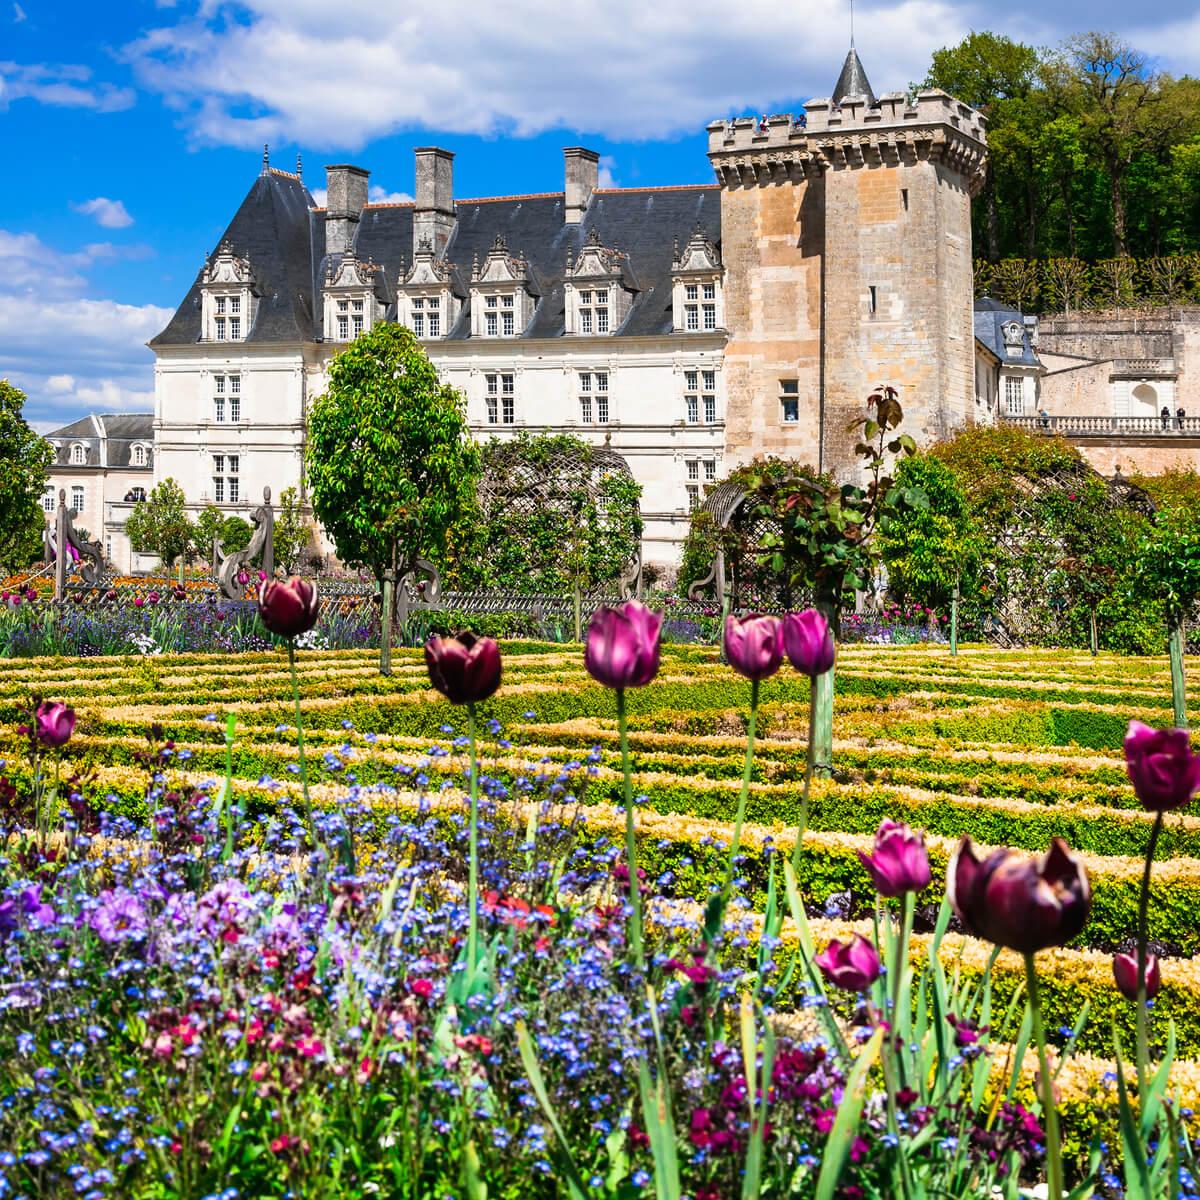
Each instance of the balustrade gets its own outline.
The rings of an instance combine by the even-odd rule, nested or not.
[[[1062,435],[1069,438],[1128,436],[1200,436],[1200,417],[1186,416],[1181,420],[1173,415],[1165,419],[1160,416],[1128,416],[1073,415],[1069,416],[1018,416],[1001,418],[1007,424],[1034,432]]]

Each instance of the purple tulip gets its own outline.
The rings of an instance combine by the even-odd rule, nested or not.
[[[881,962],[873,945],[860,934],[855,934],[850,942],[844,943],[835,940],[828,945],[825,951],[813,959],[828,982],[841,989],[854,992],[864,992],[881,975]]]
[[[1046,855],[1033,859],[1006,848],[996,849],[982,862],[976,857],[969,838],[964,838],[949,865],[947,894],[967,933],[1024,954],[1067,943],[1082,930],[1091,907],[1091,893],[1086,871],[1063,840],[1055,837]]]
[[[775,616],[751,614],[742,618],[729,614],[726,619],[724,631],[724,647],[726,658],[736,671],[751,680],[758,681],[773,675],[779,668],[783,655],[782,623]]]
[[[815,678],[828,672],[834,665],[836,651],[832,631],[824,616],[819,611],[811,608],[802,612],[786,614],[783,620],[783,643],[787,656],[794,668],[811,678]]]
[[[294,638],[312,629],[318,618],[320,607],[317,585],[292,575],[287,581],[266,580],[260,584],[258,599],[259,614],[264,625],[270,632],[285,638]]]
[[[136,596],[133,601],[134,606],[140,608],[144,606],[144,599],[140,596]]]
[[[74,710],[63,702],[47,702],[40,703],[35,712],[34,731],[37,740],[49,747],[60,747],[69,741],[74,731],[76,720]]]
[[[658,672],[660,661],[660,636],[663,617],[636,600],[629,600],[616,607],[599,607],[593,615],[587,630],[584,662],[588,673],[604,686],[616,689],[645,686],[650,683]]]
[[[462,632],[453,637],[431,636],[425,646],[425,657],[430,680],[434,687],[455,704],[471,703],[485,700],[496,692],[501,680],[501,657],[497,641],[488,637],[479,637],[469,632]]]
[[[1136,954],[1115,954],[1113,961],[1113,972],[1116,986],[1125,998],[1136,1002],[1138,998],[1138,967],[1137,958]],[[1146,959],[1145,991],[1147,1000],[1156,996],[1161,986],[1161,975],[1159,959],[1155,954],[1148,953]]]
[[[872,878],[879,895],[889,898],[897,897],[909,892],[920,892],[930,883],[931,874],[928,856],[922,835],[914,832],[905,824],[883,819],[876,834],[874,854],[858,851],[859,858]]]
[[[1187,805],[1200,787],[1200,757],[1193,753],[1188,732],[1180,729],[1155,730],[1134,719],[1129,724],[1124,744],[1128,775],[1143,809],[1154,812],[1164,812]]]

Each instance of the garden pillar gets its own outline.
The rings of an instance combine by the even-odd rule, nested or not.
[[[385,676],[391,676],[391,633],[394,598],[395,570],[389,567],[384,569],[383,574],[381,602],[381,634],[380,673]]]
[[[1174,725],[1181,729],[1187,729],[1187,706],[1185,686],[1184,659],[1184,628],[1182,618],[1170,618],[1169,623],[1169,645]]]
[[[957,656],[959,602],[960,598],[960,587],[957,580],[952,591],[951,604],[950,649],[951,656]]]
[[[827,778],[832,775],[833,735],[833,706],[836,665],[813,681],[811,695],[812,712],[811,716],[813,771],[814,777]],[[827,597],[817,596],[816,607],[826,619],[836,636],[838,629],[836,603]]]

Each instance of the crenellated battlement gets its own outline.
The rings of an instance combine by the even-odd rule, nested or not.
[[[774,115],[762,120],[748,117],[709,124],[709,157],[720,182],[726,186],[748,185],[835,169],[930,160],[944,162],[963,174],[973,192],[982,183],[987,151],[986,117],[937,88],[920,92],[913,101],[903,92],[884,94],[873,107],[862,97],[846,96],[840,105],[828,99],[814,99],[805,104],[803,113]]]

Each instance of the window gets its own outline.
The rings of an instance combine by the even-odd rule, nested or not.
[[[601,424],[607,424],[610,416],[608,389],[609,389],[609,376],[607,371],[600,372],[581,372],[579,377],[580,389],[580,403],[581,421],[587,425],[593,422],[593,401],[596,421]]]
[[[76,444],[71,447],[71,461],[72,465],[84,465],[86,461],[86,452],[84,447],[80,444]]]
[[[686,465],[687,477],[689,481],[698,481],[700,477],[698,460],[687,460]]]
[[[228,419],[235,423],[241,420],[240,397],[240,375],[215,375],[214,380],[214,420],[218,423],[225,423],[227,410],[226,405],[228,400]]]
[[[130,489],[130,499],[135,502],[146,500],[146,491],[144,487],[137,486]]]
[[[135,466],[145,466],[146,462],[146,451],[144,446],[138,445],[133,446],[132,461]]]
[[[579,306],[578,311],[580,334],[607,334],[610,330],[609,307],[609,293],[607,289],[585,290],[579,293]]]
[[[235,423],[239,422],[241,418],[240,398],[240,376],[229,376],[230,402],[230,420]]]
[[[353,335],[356,337],[363,332],[364,324],[364,301],[355,299],[352,303],[352,325]]]
[[[716,294],[716,285],[712,282],[708,282],[703,285],[703,299],[707,301],[710,300],[715,300]]]
[[[689,512],[694,511],[699,505],[700,497],[698,484],[694,484],[688,483],[686,487],[688,502],[687,507]]]
[[[49,484],[45,486],[42,499],[42,507],[44,512],[51,513],[55,512],[56,508],[56,500],[54,486]]]
[[[877,310],[877,289],[875,285],[870,285],[868,290],[869,292],[869,310],[871,314],[876,314]]]
[[[716,388],[716,370],[688,370],[684,372],[686,420],[690,423],[699,423],[703,406],[703,419],[705,424],[715,424],[717,419]]]
[[[515,417],[514,375],[504,373],[501,377],[501,406],[502,424],[514,424]]]
[[[1019,416],[1024,414],[1024,382],[1022,376],[1005,376],[1005,397],[1007,414],[1011,416]]]
[[[514,333],[514,314],[511,310],[502,312],[502,335],[506,337],[511,337]]]
[[[498,321],[497,314],[493,312],[489,312],[485,314],[485,334],[489,337],[494,337],[498,336]]]
[[[509,373],[494,374],[489,372],[485,377],[487,417],[488,423],[515,424],[515,414],[514,375]]]
[[[216,313],[223,316],[227,310],[227,297],[219,296],[215,298]]]
[[[705,304],[703,307],[703,326],[704,330],[715,330],[717,326],[716,319],[716,308],[715,304]]]
[[[909,192],[907,188],[902,188],[900,192],[903,211],[908,211],[909,205]]]
[[[688,331],[697,331],[699,328],[699,312],[697,304],[687,304],[685,307],[685,329]]]
[[[716,460],[712,459],[704,460],[704,479],[709,482],[715,481],[717,473],[716,470]]]
[[[230,318],[230,340],[240,340],[241,336],[240,327],[240,318],[236,317]]]
[[[781,419],[785,423],[798,423],[799,415],[798,380],[780,380]]]
[[[337,303],[337,336],[339,341],[349,341],[349,301],[340,299]]]
[[[71,511],[75,514],[80,514],[84,511],[85,495],[85,490],[83,486],[76,485],[71,488]]]
[[[440,305],[435,301],[431,301],[431,306],[434,306],[432,311],[428,312],[428,336],[432,338],[440,337]]]
[[[240,456],[215,454],[213,458],[213,497],[215,503],[236,503],[239,498],[239,478]]]

